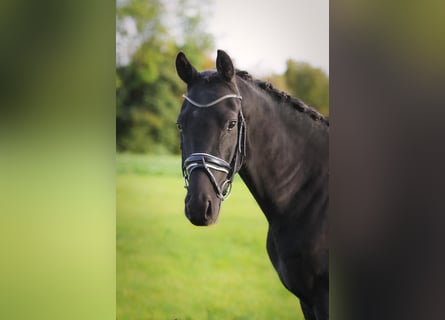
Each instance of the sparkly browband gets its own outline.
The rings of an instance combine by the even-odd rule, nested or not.
[[[228,94],[217,99],[209,103],[205,104],[201,104],[194,101],[184,94],[182,96],[189,102],[195,106],[198,107],[209,107],[214,105],[222,101],[223,100],[230,98],[235,98],[242,99],[242,96],[234,94]]]

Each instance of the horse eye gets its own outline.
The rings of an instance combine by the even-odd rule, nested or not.
[[[237,122],[236,120],[231,120],[230,122],[229,120],[228,129],[229,130],[230,130],[234,128]]]
[[[183,128],[181,124],[179,123],[176,124],[179,131],[182,131]]]

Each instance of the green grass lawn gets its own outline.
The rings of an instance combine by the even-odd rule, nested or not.
[[[232,195],[222,206],[218,223],[209,227],[195,227],[183,215],[183,201],[185,194],[180,169],[180,157],[170,156],[142,156],[119,154],[117,158],[117,231],[117,319],[176,319],[180,320],[221,319],[303,319],[298,300],[282,286],[269,260],[265,247],[267,222],[247,189],[238,177],[234,183]]]

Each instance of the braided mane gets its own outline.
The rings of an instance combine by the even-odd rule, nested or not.
[[[273,87],[271,83],[267,81],[258,80],[253,78],[247,71],[236,70],[236,75],[245,80],[254,84],[269,93],[273,98],[279,102],[288,102],[292,107],[298,111],[306,114],[312,119],[316,121],[320,121],[329,127],[329,119],[323,115],[313,108],[306,105],[304,102],[297,98],[292,97],[287,92],[280,91]]]

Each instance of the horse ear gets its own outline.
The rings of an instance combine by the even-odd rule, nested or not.
[[[183,52],[179,52],[176,58],[176,69],[179,76],[186,84],[188,84],[198,75],[198,71],[194,68],[188,60]]]
[[[231,81],[235,73],[234,67],[231,59],[227,53],[222,50],[218,50],[217,53],[216,65],[218,73],[227,81]]]

